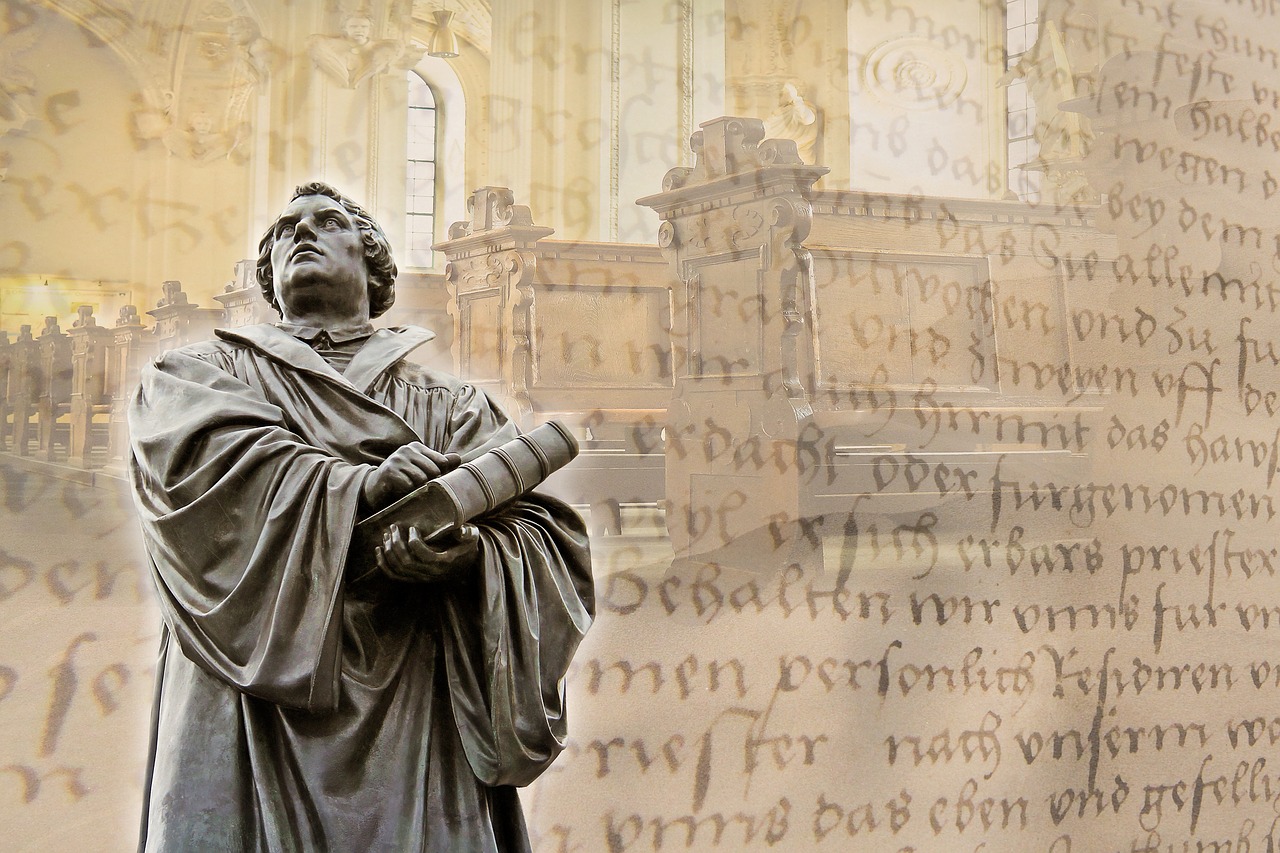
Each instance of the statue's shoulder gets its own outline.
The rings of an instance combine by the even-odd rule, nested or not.
[[[232,358],[238,349],[242,349],[244,345],[237,342],[213,338],[192,343],[170,350],[157,357],[155,361],[158,365],[170,361],[183,358],[195,358],[205,361],[222,361]]]
[[[216,340],[203,340],[167,350],[154,356],[143,369],[144,375],[150,377],[181,377],[189,379],[195,376],[205,376],[209,367],[221,372],[234,374],[237,357],[233,347],[222,341]]]
[[[391,369],[395,379],[424,391],[437,389],[446,391],[456,396],[460,392],[469,386],[457,377],[445,371],[425,366],[406,358],[397,362]]]
[[[188,344],[173,351],[196,357],[231,353],[246,346],[241,342],[215,338]]]

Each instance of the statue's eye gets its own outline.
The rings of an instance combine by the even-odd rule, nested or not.
[[[324,227],[330,230],[336,230],[341,228],[343,224],[341,220],[332,216],[325,219],[323,223]]]
[[[287,237],[292,236],[295,230],[295,225],[292,223],[285,223],[280,226],[278,230],[278,236],[283,237]]]

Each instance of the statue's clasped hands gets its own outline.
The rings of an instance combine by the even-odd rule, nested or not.
[[[380,570],[394,579],[418,583],[450,580],[475,561],[479,546],[479,530],[473,525],[463,525],[428,541],[423,539],[419,529],[410,526],[394,525],[385,534],[382,546],[377,549],[376,560]],[[454,453],[442,454],[417,441],[397,449],[366,479],[363,496],[368,507],[380,508],[460,465],[461,457]]]

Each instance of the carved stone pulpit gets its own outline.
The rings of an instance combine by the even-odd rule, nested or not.
[[[143,326],[137,308],[131,304],[120,309],[116,325],[111,331],[112,337],[107,365],[106,386],[110,393],[110,414],[108,420],[108,458],[114,460],[123,458],[128,446],[126,412],[129,401],[139,382],[139,371],[156,353],[156,339],[153,331]]]
[[[514,204],[512,191],[502,187],[485,187],[475,191],[468,200],[470,219],[450,225],[449,238],[433,247],[447,256],[446,278],[450,293],[450,312],[455,322],[454,365],[458,375],[495,396],[507,410],[523,418],[532,412],[529,390],[531,383],[530,339],[534,304],[532,285],[536,263],[535,242],[554,233],[552,228],[534,225],[528,206]]]
[[[110,409],[106,383],[108,353],[112,337],[111,330],[97,325],[90,306],[79,306],[77,319],[68,334],[71,340],[72,378],[70,401],[70,462],[75,465],[86,466],[91,447],[93,418],[95,414],[107,414]]]
[[[704,123],[691,139],[696,165],[669,170],[661,193],[638,200],[661,216],[658,241],[674,271],[672,334],[674,392],[667,414],[666,522],[677,558],[714,554],[737,541],[767,544],[783,562],[795,559],[803,540],[797,444],[808,407],[805,392],[808,337],[804,335],[806,292],[811,286],[810,257],[801,244],[810,229],[811,209],[804,195],[828,169],[801,163],[793,140],[763,140],[763,123],[757,119],[724,117]]]

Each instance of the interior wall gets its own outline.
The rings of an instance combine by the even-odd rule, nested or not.
[[[979,45],[998,44],[1002,17],[995,2],[932,4],[924,11],[895,0],[858,0],[850,4],[810,0],[680,0],[648,2],[565,0],[549,5],[515,0],[495,5],[490,17],[462,10],[462,55],[452,60],[422,59],[455,72],[467,115],[463,155],[448,155],[438,235],[466,214],[460,200],[480,185],[505,185],[562,239],[653,242],[657,221],[633,200],[656,191],[668,168],[690,163],[688,139],[700,122],[728,113],[766,118],[778,108],[782,83],[793,82],[818,115],[817,161],[831,169],[821,186],[900,190],[899,175],[910,173],[922,194],[992,198],[1003,195],[1002,94],[995,85],[999,58]],[[168,21],[148,36],[174,55],[147,58],[139,32],[123,31],[112,47],[56,12],[17,2],[8,4],[41,23],[38,39],[18,40],[16,63],[32,75],[34,94],[26,120],[0,137],[9,177],[0,187],[0,210],[22,233],[0,245],[0,273],[114,282],[149,308],[163,280],[180,279],[192,300],[204,303],[222,289],[236,260],[253,255],[258,236],[298,182],[326,178],[365,203],[399,239],[403,223],[403,68],[392,68],[347,88],[319,71],[309,49],[315,38],[340,35],[339,12],[322,2],[253,6],[237,0],[215,15],[211,7],[150,7],[142,13]],[[244,92],[236,122],[219,116],[201,136],[197,94],[242,85],[227,15],[253,16],[263,39],[264,79]],[[394,3],[374,3],[376,39],[408,38],[392,19]],[[432,28],[415,18],[413,37],[419,57]],[[157,79],[172,87],[172,102],[157,105]],[[480,26],[491,29],[476,43],[465,36]]]
[[[997,84],[1003,69],[1003,4],[997,0],[975,0],[971,2],[914,3],[903,0],[853,0],[848,4],[849,164],[851,187],[861,189],[914,192],[925,195],[970,198],[1003,198],[1005,191],[1004,94]],[[843,156],[834,149],[827,158],[834,162]],[[902,185],[905,175],[912,176],[909,187]]]
[[[205,133],[190,126],[191,113],[175,113],[165,126],[141,130],[154,114],[146,110],[141,87],[116,51],[56,11],[10,4],[8,38],[24,44],[14,59],[30,85],[0,141],[6,173],[0,188],[0,219],[12,225],[0,256],[0,271],[9,276],[40,276],[111,285],[114,294],[125,293],[143,309],[153,307],[162,280],[180,279],[193,299],[206,298],[221,289],[246,241],[245,195],[248,173],[245,153],[215,151],[224,131],[216,124]],[[53,311],[62,304],[53,299],[46,308]]]

